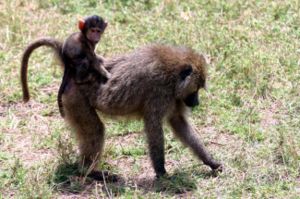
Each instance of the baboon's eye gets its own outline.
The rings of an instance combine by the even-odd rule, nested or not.
[[[193,70],[191,65],[187,65],[182,68],[184,68],[180,73],[179,75],[182,81],[183,80],[188,76],[192,74],[191,73],[193,72]]]

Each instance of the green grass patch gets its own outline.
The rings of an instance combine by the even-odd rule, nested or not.
[[[0,198],[57,198],[69,197],[102,198],[107,197],[130,198],[270,198],[298,198],[300,187],[299,179],[300,157],[300,105],[299,101],[300,81],[300,5],[298,0],[268,1],[213,0],[207,1],[192,1],[166,0],[140,1],[128,0],[116,1],[76,0],[72,1],[44,0],[5,0],[0,2],[0,142]],[[59,116],[56,100],[57,93],[61,80],[62,72],[51,51],[46,48],[36,50],[29,61],[28,78],[31,100],[28,104],[23,104],[20,83],[20,61],[22,53],[27,44],[40,36],[48,36],[63,40],[71,33],[77,31],[77,18],[97,13],[110,22],[96,52],[107,57],[127,52],[146,44],[156,42],[168,44],[189,46],[207,55],[210,61],[209,70],[208,92],[200,92],[201,104],[190,112],[190,119],[199,132],[199,136],[212,154],[224,163],[225,171],[217,176],[210,175],[210,170],[176,139],[167,127],[165,135],[166,162],[169,176],[156,181],[148,154],[142,121],[116,120],[100,115],[106,126],[106,143],[103,156],[99,168],[110,171],[125,179],[122,183],[96,182],[76,177],[77,168],[71,167],[77,161],[78,149],[72,131]]]

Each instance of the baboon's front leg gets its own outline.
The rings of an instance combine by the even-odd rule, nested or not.
[[[144,118],[145,132],[146,134],[149,147],[150,159],[151,157],[152,164],[156,173],[156,176],[159,177],[165,174],[166,172],[165,167],[164,142],[164,138],[162,126],[162,121],[159,119],[155,117],[158,115],[152,115],[148,117],[147,116]]]
[[[194,130],[189,124],[184,116],[179,114],[177,116],[177,114],[172,116],[169,120],[169,122],[173,130],[175,135],[186,145],[191,148],[193,152],[197,155],[199,159],[201,159],[204,163],[205,164],[209,166],[214,170],[220,168],[221,164],[213,159],[209,153],[208,153],[203,145],[200,141],[195,134]]]

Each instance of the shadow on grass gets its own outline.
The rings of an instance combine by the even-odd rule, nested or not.
[[[51,179],[49,179],[49,183],[59,192],[76,194],[80,194],[82,192],[89,192],[89,189],[93,188],[96,182],[100,181],[106,184],[105,186],[116,184],[114,185],[118,187],[120,186],[124,186],[124,181],[121,177],[114,174],[108,171],[102,171],[93,172],[88,175],[83,175],[82,168],[76,163],[64,163],[57,166]],[[104,176],[105,182],[103,179]],[[107,187],[102,187],[105,188]]]
[[[197,189],[196,179],[193,177],[191,177],[191,172],[183,170],[175,170],[173,175],[167,176],[162,177],[158,179],[142,179],[137,183],[139,188],[149,192],[161,192],[171,196],[183,194]],[[216,177],[218,175],[214,172],[210,171],[211,172],[197,173],[196,174],[197,178],[207,179],[212,177]]]
[[[200,171],[196,171],[191,168],[187,168],[185,169],[175,170],[172,175],[164,176],[158,179],[153,178],[153,179],[146,178],[139,180],[138,179],[137,186],[138,184],[138,189],[144,190],[144,192],[160,192],[167,195],[172,196],[177,196],[182,197],[186,193],[191,192],[197,189],[197,179],[201,179],[206,180],[210,178],[213,178],[218,176],[218,172],[204,170]],[[193,175],[190,174],[193,173]]]
[[[172,195],[181,194],[195,190],[197,188],[195,180],[193,178],[192,179],[188,173],[181,171],[179,172],[175,172],[173,175],[169,176],[165,176],[158,179],[155,179],[153,189],[153,191],[158,192],[163,192],[169,195]]]
[[[68,163],[59,165],[58,166],[54,172],[54,173],[51,180],[50,178],[50,184],[52,184],[56,190],[73,193],[79,193],[82,189],[79,182],[79,179],[76,178],[80,176],[78,165],[79,164],[73,163],[75,164],[66,164]]]
[[[190,192],[197,189],[196,179],[190,175],[190,172],[184,171],[175,171],[173,175],[167,176],[162,177],[158,179],[154,178],[143,178],[138,180],[134,177],[126,180],[119,176],[107,171],[103,172],[97,172],[101,175],[104,175],[106,180],[100,179],[93,177],[85,176],[81,174],[78,164],[75,163],[71,164],[62,164],[57,167],[51,179],[50,178],[50,183],[54,188],[58,192],[75,194],[88,193],[88,192],[92,193],[96,185],[105,193],[109,196],[115,196],[113,197],[124,195],[129,190],[133,191],[140,190],[144,193],[151,192],[160,192],[167,195],[174,196]],[[196,176],[203,179],[215,177],[214,173],[210,172],[206,173],[197,173]],[[100,182],[98,184],[95,182]]]

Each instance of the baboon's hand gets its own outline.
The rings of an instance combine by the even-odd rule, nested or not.
[[[106,74],[106,78],[109,79],[111,78],[111,73],[107,72]]]
[[[213,171],[216,172],[222,172],[223,170],[224,169],[222,164],[218,162],[214,161],[213,161],[210,166]]]

